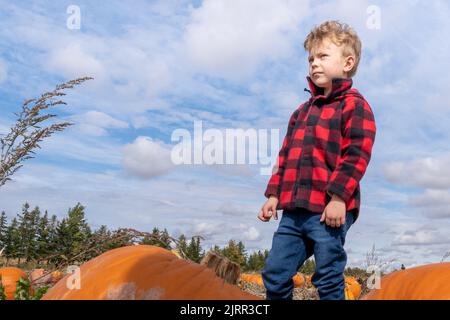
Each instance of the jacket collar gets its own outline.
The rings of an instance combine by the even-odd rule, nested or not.
[[[319,87],[314,84],[310,76],[307,76],[306,79],[307,79],[310,90],[305,89],[305,91],[309,91],[311,94],[313,99],[325,98],[325,99],[334,97],[339,96],[347,90],[351,89],[353,82],[351,78],[332,78],[332,89],[328,96],[324,96],[324,88]]]

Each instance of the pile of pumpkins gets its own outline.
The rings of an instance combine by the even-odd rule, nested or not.
[[[19,279],[28,280],[30,283],[29,294],[33,295],[36,287],[39,286],[49,285],[49,286],[53,285],[63,278],[63,273],[59,271],[47,272],[43,269],[35,269],[31,271],[29,275],[23,270],[19,268],[13,267],[4,267],[0,269],[0,284],[3,286],[6,300],[14,300],[15,290],[16,292],[16,286]]]
[[[203,265],[182,259],[170,251],[156,246],[146,245],[132,245],[111,250],[81,265],[77,274],[67,274],[61,279],[43,296],[41,300],[201,300],[260,300],[262,298],[245,292],[238,286],[227,283],[212,270]],[[363,300],[404,299],[450,299],[450,263],[438,263],[394,272],[381,279],[381,289],[374,289],[361,299]],[[347,299],[358,299],[361,292],[361,285],[353,277],[346,277],[346,291]],[[27,276],[22,272],[8,270],[3,280],[7,295],[11,296],[11,290],[15,290],[14,279]],[[312,286],[310,277],[297,274],[293,277],[295,287]],[[261,275],[251,275],[241,274],[241,281],[250,281],[262,284]],[[69,280],[73,281],[74,276],[78,276],[78,286],[72,286],[68,285]],[[0,269],[0,274],[6,273]]]
[[[346,300],[355,300],[359,298],[361,294],[361,286],[356,279],[355,277],[345,276],[345,296]],[[294,286],[294,288],[307,288],[309,289],[314,287],[311,281],[311,275],[304,275],[298,271],[292,278]],[[264,286],[261,274],[243,273],[240,276],[239,282],[241,287],[243,282],[247,282],[256,284],[260,286]]]

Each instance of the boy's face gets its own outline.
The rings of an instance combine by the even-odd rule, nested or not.
[[[331,91],[332,81],[333,78],[346,78],[348,73],[352,68],[354,64],[354,56],[343,57],[343,47],[335,45],[331,40],[324,39],[321,44],[313,47],[309,55],[309,75],[314,83],[318,86],[325,89],[325,96]]]

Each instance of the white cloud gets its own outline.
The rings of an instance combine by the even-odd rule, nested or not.
[[[150,118],[144,115],[136,115],[131,118],[131,121],[134,128],[139,129],[148,127],[151,125],[151,121]]]
[[[97,111],[90,111],[82,115],[73,117],[76,121],[78,129],[83,133],[96,136],[103,136],[107,134],[107,129],[121,129],[128,128],[128,123],[124,121],[116,119],[109,115],[105,113]]]
[[[424,246],[440,244],[445,244],[450,242],[450,237],[446,234],[441,233],[438,229],[434,228],[427,228],[429,229],[408,230],[399,235],[395,237],[392,244],[395,245],[407,246],[411,246],[415,245]]]
[[[186,28],[185,42],[188,55],[197,68],[208,74],[233,79],[238,79],[242,76],[246,76],[252,73],[260,63],[267,59],[274,59],[287,56],[293,50],[292,34],[298,31],[298,25],[308,11],[308,1],[272,0],[261,1],[257,0],[240,1],[236,0],[205,0],[201,6],[192,12],[191,21]]]
[[[219,212],[225,215],[234,216],[241,216],[242,214],[242,212],[234,205],[228,202],[229,203],[223,203],[218,209]]]
[[[90,107],[92,99],[96,101],[96,110],[107,112],[112,108],[123,113],[138,113],[154,107],[160,92],[170,87],[172,79],[170,69],[178,64],[172,60],[179,52],[175,47],[177,30],[169,25],[164,28],[164,24],[158,26],[151,18],[146,20],[146,25],[138,27],[124,26],[119,33],[107,34],[87,32],[71,32],[67,30],[64,23],[59,24],[52,20],[52,15],[47,16],[41,11],[37,11],[14,4],[8,4],[7,9],[12,15],[2,21],[0,35],[10,47],[26,48],[26,52],[21,51],[19,57],[26,60],[27,66],[34,69],[38,67],[49,74],[73,78],[81,76],[92,76],[96,79],[90,82],[83,96],[78,96],[79,109]],[[14,85],[31,91],[40,89],[43,83],[26,78],[15,81]],[[138,9],[123,8],[135,18],[135,11],[141,14]],[[95,12],[95,4],[85,6]],[[110,9],[115,8],[112,3]]]
[[[255,227],[251,226],[251,227],[244,231],[243,234],[243,240],[253,241],[258,240],[261,238],[261,234],[260,233]]]
[[[90,48],[86,42],[83,46],[81,42],[72,42],[61,48],[55,48],[49,52],[49,56],[46,63],[46,67],[56,72],[61,73],[68,77],[73,78],[85,76],[91,76],[99,80],[105,78],[105,67],[102,62],[92,54],[86,51]]]
[[[415,159],[411,161],[405,162],[394,161],[385,165],[383,170],[386,177],[389,181],[402,185],[417,186],[428,188],[445,189],[450,188],[450,154],[444,154],[439,156]]]
[[[413,207],[417,207],[422,214],[426,217],[433,219],[441,219],[450,218],[450,190],[437,190],[427,189],[423,194],[410,196],[410,203]]]
[[[256,212],[253,206],[243,206],[241,203],[239,206],[234,203],[231,201],[227,201],[223,203],[218,207],[217,211],[225,216],[229,217],[238,218],[242,218],[251,216],[251,211],[255,211],[254,217],[256,217]]]
[[[126,171],[135,176],[147,179],[166,174],[174,167],[171,160],[169,147],[149,137],[139,136],[141,137],[136,138],[134,142],[123,147],[123,165]]]
[[[212,222],[195,222],[186,233],[190,236],[189,237],[195,236],[199,236],[204,237],[206,241],[218,233],[223,232],[224,228],[224,223],[222,222],[214,222],[210,221]]]
[[[120,165],[120,146],[112,141],[105,141],[96,137],[82,136],[76,133],[76,129],[70,128],[67,132],[57,133],[40,143],[42,150],[38,150],[37,155],[42,154],[54,159],[64,158],[84,161],[90,163],[94,163],[108,165]]]
[[[424,206],[424,207],[438,204],[450,207],[450,192],[447,190],[437,190],[427,189],[424,194],[418,195],[417,195],[412,199],[411,200],[412,204],[416,206]]]
[[[207,165],[207,168],[213,170],[221,175],[228,176],[249,177],[254,176],[255,172],[251,170],[251,168],[246,164],[214,164],[210,165]]]

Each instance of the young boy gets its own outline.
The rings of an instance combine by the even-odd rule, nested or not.
[[[307,79],[311,94],[311,98],[295,110],[289,119],[287,132],[277,159],[277,163],[264,194],[268,199],[257,216],[266,223],[272,216],[277,219],[277,210],[284,210],[277,231],[273,234],[272,246],[262,273],[263,281],[266,288],[266,299],[293,299],[293,285],[292,278],[307,259],[314,254],[316,269],[311,281],[318,290],[320,299],[344,299],[345,282],[343,274],[347,260],[344,244],[347,231],[358,217],[360,205],[360,182],[370,161],[376,130],[375,120],[370,106],[361,94],[352,87],[352,78],[355,74],[360,60],[361,43],[355,31],[347,25],[336,21],[327,21],[312,30],[305,40],[304,47],[309,53],[309,75]]]

